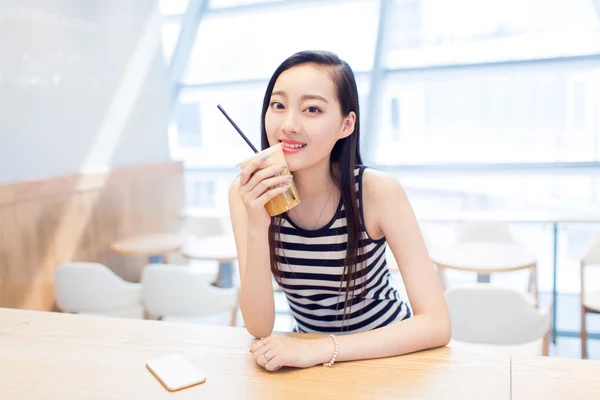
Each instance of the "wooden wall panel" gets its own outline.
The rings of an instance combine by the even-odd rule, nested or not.
[[[180,162],[165,163],[122,167],[109,172],[56,178],[0,186],[0,307],[8,307],[45,310],[51,310],[54,306],[52,281],[55,268],[63,262],[72,261],[93,261],[106,263],[111,242],[121,237],[163,231],[166,220],[176,218],[185,203],[183,168]]]

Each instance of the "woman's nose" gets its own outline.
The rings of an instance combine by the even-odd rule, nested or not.
[[[296,114],[293,112],[288,112],[286,115],[285,119],[282,126],[282,131],[287,134],[291,134],[298,133],[300,132],[300,128]]]

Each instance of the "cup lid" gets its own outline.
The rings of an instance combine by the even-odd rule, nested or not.
[[[256,159],[269,154],[277,150],[282,147],[282,143],[280,141],[279,143],[261,151],[260,152],[255,154],[247,159],[236,164],[236,166],[242,168],[249,163]]]

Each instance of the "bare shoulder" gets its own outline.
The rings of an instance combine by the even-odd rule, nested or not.
[[[385,231],[384,227],[387,219],[392,215],[392,209],[405,202],[406,198],[403,190],[398,179],[390,174],[370,168],[366,168],[363,173],[362,184],[363,210],[367,232],[371,238],[377,240],[385,235]]]
[[[365,202],[368,202],[377,207],[381,207],[388,203],[398,201],[404,199],[405,197],[404,191],[398,179],[392,175],[388,173],[370,168],[364,170],[362,183],[363,187],[363,196],[365,196]]]

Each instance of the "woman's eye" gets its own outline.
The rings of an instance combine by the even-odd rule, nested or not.
[[[284,108],[283,104],[282,104],[278,102],[272,102],[271,105],[274,109],[284,109]]]
[[[312,107],[312,106],[305,109],[310,113],[317,113],[321,111],[319,108],[315,107]]]

